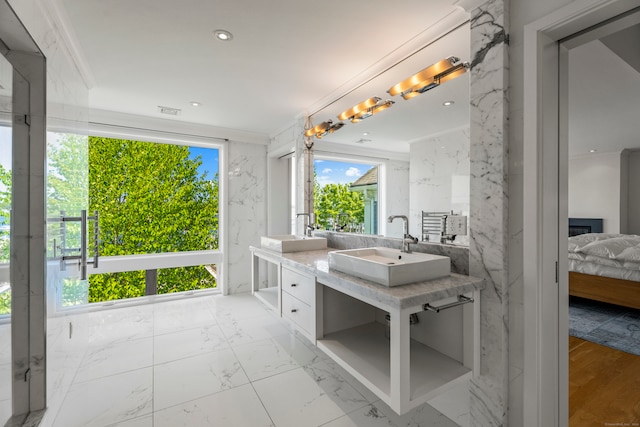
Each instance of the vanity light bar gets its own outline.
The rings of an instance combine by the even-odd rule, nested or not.
[[[416,74],[393,86],[387,92],[392,96],[400,94],[405,100],[407,100],[436,87],[445,82],[465,73],[469,67],[468,62],[460,62],[459,58],[451,56],[440,61],[424,69]]]
[[[364,101],[341,113],[338,117],[339,120],[346,120],[348,119],[352,121],[353,118],[366,111],[377,104],[382,98],[377,97],[373,97]]]
[[[390,100],[386,100],[385,102],[377,104],[358,114],[350,119],[352,123],[356,123],[371,116],[392,106],[395,102]]]
[[[387,92],[392,96],[400,94],[405,100],[412,98],[433,88],[466,72],[469,68],[469,62],[461,62],[459,58],[450,56],[424,69],[418,73],[391,87]],[[372,97],[363,101],[338,115],[339,122],[334,125],[331,119],[305,131],[305,137],[315,137],[319,139],[328,133],[332,133],[344,126],[343,120],[349,120],[354,124],[392,106],[395,101],[387,100],[383,102],[380,97]]]
[[[341,120],[349,119],[352,123],[356,123],[390,107],[394,104],[394,101],[388,100],[381,103],[382,99],[378,97],[372,97],[341,113],[338,117]]]
[[[332,120],[327,120],[329,121],[323,122],[316,126],[305,131],[304,135],[307,137],[315,136],[316,138],[320,139],[328,133],[332,133],[338,130],[344,126],[344,122],[340,122],[333,124]]]

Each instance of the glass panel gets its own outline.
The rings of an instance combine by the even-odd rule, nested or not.
[[[88,299],[89,303],[140,297],[146,295],[146,282],[145,278],[146,274],[146,270],[139,270],[137,271],[120,272],[100,274],[94,274],[89,277]]]
[[[218,249],[218,189],[219,149],[203,148],[98,137],[50,133],[48,144],[48,231],[47,254],[57,276],[55,290],[58,306],[69,306],[143,296],[156,291],[149,291],[145,283],[146,271],[119,272],[116,266],[107,273],[90,275],[88,281],[80,279],[77,256],[83,238],[79,224],[75,219],[86,206],[90,217],[98,213],[99,218],[98,251],[101,257],[179,252]],[[179,269],[159,273],[158,293],[216,287],[216,280],[204,266]],[[94,229],[91,220],[87,228],[89,259],[93,254]]]
[[[82,135],[48,132],[47,138],[47,260],[48,292],[55,297],[55,307],[83,304],[87,303],[86,292],[88,281],[81,278],[80,256],[82,244],[81,223],[79,219],[83,210],[87,210],[88,204],[88,138]],[[90,222],[87,230],[93,230]]]
[[[212,265],[174,268],[158,270],[157,285],[157,293],[162,294],[205,289],[212,289],[217,287],[217,265]]]
[[[159,253],[218,249],[218,150],[174,145],[96,137],[89,137],[89,177],[90,211],[100,211],[100,255],[105,256]]]
[[[321,229],[337,231],[371,234],[377,234],[378,230],[378,165],[323,159],[315,159],[314,164],[314,175],[315,179],[314,192],[314,199],[315,221]]]
[[[11,372],[11,296],[10,273],[10,225],[12,177],[12,133],[11,124],[13,68],[4,57],[0,54],[0,344],[0,425],[5,425],[12,415]]]

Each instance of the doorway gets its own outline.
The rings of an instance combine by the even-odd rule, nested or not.
[[[637,42],[640,38],[640,11],[630,11],[559,41],[560,57],[560,194],[565,193],[568,218],[561,213],[560,220],[569,223],[568,272],[568,307],[558,307],[563,319],[568,308],[568,327],[564,335],[569,341],[568,421],[570,427],[597,425],[640,425],[640,414],[636,406],[640,365],[640,337],[634,332],[640,313],[640,269],[630,257],[640,239],[640,228],[633,219],[636,204],[640,203],[631,171],[640,168],[637,153],[640,148],[638,114],[640,110],[640,53]],[[564,264],[560,271],[565,274]]]
[[[564,53],[560,41],[628,12],[639,6],[639,2],[621,1],[604,2],[590,1],[574,2],[539,20],[525,26],[525,43],[524,80],[532,84],[525,85],[524,102],[524,156],[527,161],[524,168],[524,221],[527,225],[524,232],[523,256],[527,261],[524,266],[525,346],[524,415],[525,425],[540,426],[568,426],[569,413],[568,402],[568,348],[567,341],[568,319],[568,223],[568,142],[566,76],[560,72]]]

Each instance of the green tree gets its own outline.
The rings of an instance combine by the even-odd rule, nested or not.
[[[100,217],[99,251],[101,255],[107,256],[218,249],[218,177],[208,180],[196,170],[203,163],[199,158],[189,159],[189,147],[105,138],[63,135],[58,140],[50,144],[48,152],[48,217],[58,217],[61,211],[74,216],[88,206],[89,215],[98,210]],[[89,301],[93,302],[141,296],[145,294],[145,271],[91,275],[89,281]],[[164,293],[215,287],[217,281],[205,266],[158,270],[158,293]],[[79,247],[79,225],[67,222],[67,246]],[[77,292],[83,285],[72,281],[63,290],[63,299],[77,303]]]
[[[320,227],[325,229],[330,228],[332,221],[335,221],[341,213],[348,215],[350,222],[360,223],[364,221],[364,203],[362,193],[351,191],[349,184],[328,184],[321,187],[315,183],[314,207],[316,222]]]
[[[62,216],[80,216],[80,211],[88,207],[88,151],[87,136],[71,134],[59,134],[56,140],[48,142],[47,154],[48,158],[47,185],[47,218],[58,218]],[[80,224],[76,222],[66,222],[65,227],[66,247],[80,247]],[[54,222],[48,222],[48,235],[55,236],[59,242],[60,236],[57,229],[61,224]],[[47,255],[52,258],[54,251],[52,237],[47,243]]]
[[[200,175],[196,169],[202,164],[201,158],[189,159],[189,147],[96,137],[89,137],[89,176],[90,212],[98,211],[100,215],[100,254],[106,256],[218,249],[218,176],[211,181],[205,179],[205,174]],[[133,297],[144,295],[144,271],[90,276],[89,302]],[[158,274],[158,293],[164,293],[214,287],[216,283],[214,276],[204,267],[185,267],[160,270]]]
[[[11,171],[6,169],[0,164],[0,226],[3,226],[0,229],[0,264],[9,263],[10,259],[10,230],[4,227],[10,224],[12,181]],[[11,314],[11,289],[1,289],[5,291],[0,293],[0,315]],[[4,288],[5,283],[0,282],[0,287]]]
[[[11,200],[11,172],[7,170],[0,164],[0,226],[5,226],[10,224]],[[8,263],[10,258],[9,237],[10,233],[8,229],[2,228],[0,231],[0,263]]]

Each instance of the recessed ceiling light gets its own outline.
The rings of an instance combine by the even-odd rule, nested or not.
[[[233,36],[229,31],[223,30],[215,30],[213,33],[215,37],[219,40],[224,41],[230,41],[233,37]]]
[[[589,151],[590,153],[594,153],[598,151],[595,149],[590,149]]]
[[[368,136],[369,134],[369,132],[363,132],[362,136],[363,135],[364,136]]]
[[[454,104],[456,102],[452,101],[446,101],[441,105],[446,106],[450,106]]]
[[[190,105],[194,107],[198,107],[202,105],[200,102],[195,101],[191,101],[190,104]]]

